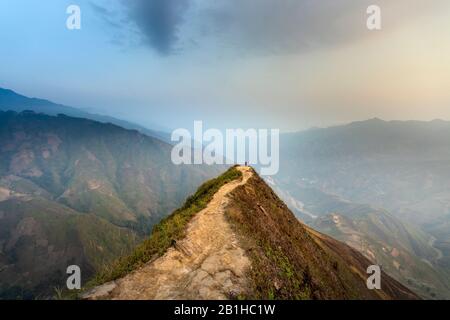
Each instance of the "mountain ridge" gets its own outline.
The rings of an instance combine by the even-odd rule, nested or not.
[[[68,116],[88,119],[104,123],[111,123],[130,130],[137,130],[149,136],[157,138],[167,143],[171,143],[170,137],[167,132],[157,129],[150,129],[138,124],[106,115],[103,115],[87,112],[82,109],[56,103],[46,99],[32,97],[32,98],[20,94],[10,89],[0,88],[0,110],[7,111],[24,112],[22,111],[30,110],[39,113],[44,113],[49,115],[56,116],[59,114],[64,114]]]
[[[370,262],[350,247],[315,231],[299,222],[289,210],[252,168],[236,166],[226,173],[237,171],[240,175],[220,186],[205,207],[196,213],[185,225],[185,231],[180,238],[172,239],[167,251],[149,257],[136,268],[86,292],[82,297],[86,299],[230,299],[236,298],[253,299],[418,299],[416,295],[386,274],[382,274],[382,290],[369,290],[366,286],[366,270]],[[176,212],[171,219],[177,220]]]

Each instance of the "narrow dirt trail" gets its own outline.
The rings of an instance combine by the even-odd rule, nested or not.
[[[246,183],[253,173],[249,167],[237,167],[243,174],[242,180],[231,181],[220,188],[206,208],[197,213],[188,224],[185,238],[179,241],[162,256],[124,277],[99,289],[96,298],[107,299],[134,299],[138,300],[159,299],[226,299],[231,294],[239,294],[246,287],[245,272],[250,267],[250,262],[243,249],[239,247],[236,235],[226,220],[224,214],[224,209],[228,201],[227,194],[237,187]],[[106,290],[106,296],[100,293]]]

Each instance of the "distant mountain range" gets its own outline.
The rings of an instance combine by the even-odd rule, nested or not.
[[[147,135],[157,138],[166,142],[170,142],[170,134],[164,131],[151,129],[126,121],[105,115],[94,114],[84,111],[80,108],[76,108],[59,104],[44,99],[36,98],[32,98],[21,95],[9,89],[0,88],[0,110],[5,111],[13,111],[20,112],[30,110],[39,113],[44,113],[50,115],[64,114],[68,116],[89,119],[104,123],[111,123],[122,127],[126,129],[137,130]]]
[[[87,279],[119,256],[129,253],[150,232],[151,228],[174,209],[205,180],[226,169],[222,166],[174,166],[170,160],[170,146],[167,134],[114,118],[92,114],[45,100],[25,97],[10,90],[0,89],[0,298],[31,298],[52,296],[54,287],[64,286],[65,268],[70,264],[80,264]],[[379,263],[388,274],[425,298],[450,298],[450,122],[388,121],[374,119],[340,126],[281,135],[280,170],[278,175],[267,180],[298,218],[314,228],[348,244],[374,263]]]
[[[0,111],[0,297],[32,297],[51,294],[54,286],[64,285],[65,269],[69,264],[77,264],[83,267],[85,279],[100,267],[119,255],[127,252],[145,235],[151,231],[151,227],[175,208],[206,179],[216,175],[222,168],[207,166],[174,166],[170,159],[171,145],[136,131],[127,130],[112,124],[106,124],[86,119],[69,117],[64,115],[52,116],[26,111],[20,113]]]
[[[300,218],[315,227],[353,246],[375,261],[380,261],[392,275],[427,298],[450,298],[450,122],[438,120],[428,122],[412,121],[387,121],[373,119],[347,125],[306,131],[282,136],[280,172],[272,181],[283,198]]]

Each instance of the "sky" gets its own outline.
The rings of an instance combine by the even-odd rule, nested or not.
[[[388,120],[415,120],[450,119],[450,1],[444,0],[162,0],[45,0],[0,0],[0,87],[8,88],[25,95],[49,99],[56,102],[126,119],[148,126],[171,128],[190,127],[195,119],[204,121],[206,127],[223,128],[278,128],[284,131],[294,131],[316,126],[326,126],[377,117]],[[373,32],[366,27],[367,7],[373,3],[381,8],[382,28]],[[81,30],[66,29],[67,7],[73,3],[81,8]]]

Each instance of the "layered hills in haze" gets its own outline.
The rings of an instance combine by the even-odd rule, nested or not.
[[[450,216],[450,123],[438,120],[428,122],[410,121],[387,121],[373,119],[347,125],[321,129],[314,129],[298,133],[284,135],[281,142],[280,173],[271,181],[276,190],[302,220],[324,232],[346,242],[362,252],[371,260],[380,262],[390,274],[427,298],[450,298],[449,254],[450,234],[449,222]]]
[[[152,129],[127,121],[115,118],[110,116],[90,113],[81,109],[52,102],[48,100],[37,98],[32,98],[19,94],[12,90],[8,89],[0,88],[0,110],[5,111],[13,111],[20,112],[30,110],[38,113],[42,113],[55,116],[59,114],[63,114],[74,117],[89,119],[104,123],[111,123],[127,129],[137,130],[145,134],[170,143],[170,135],[163,129]]]
[[[151,227],[175,208],[206,179],[219,173],[219,168],[207,166],[174,166],[170,159],[171,145],[136,131],[127,130],[112,124],[106,124],[86,119],[69,117],[64,115],[54,116],[26,112],[0,112],[0,296],[12,298],[23,297],[27,298],[50,294],[54,286],[64,286],[67,266],[73,264],[81,266],[85,280],[107,262],[131,250],[142,237],[150,232]]]
[[[83,284],[96,274],[90,285],[98,285],[88,298],[172,298],[341,299],[400,299],[417,298],[414,292],[425,298],[450,298],[450,123],[442,121],[422,122],[388,122],[377,119],[340,126],[282,135],[280,143],[280,173],[263,181],[251,168],[238,167],[205,184],[181,206],[183,202],[202,183],[224,171],[225,166],[174,166],[170,159],[171,147],[166,134],[117,119],[93,114],[44,100],[24,97],[10,90],[0,89],[0,298],[51,298],[56,288],[65,287],[67,265],[77,264],[83,269]],[[366,269],[369,264],[381,264],[384,272],[382,291],[367,290]]]

